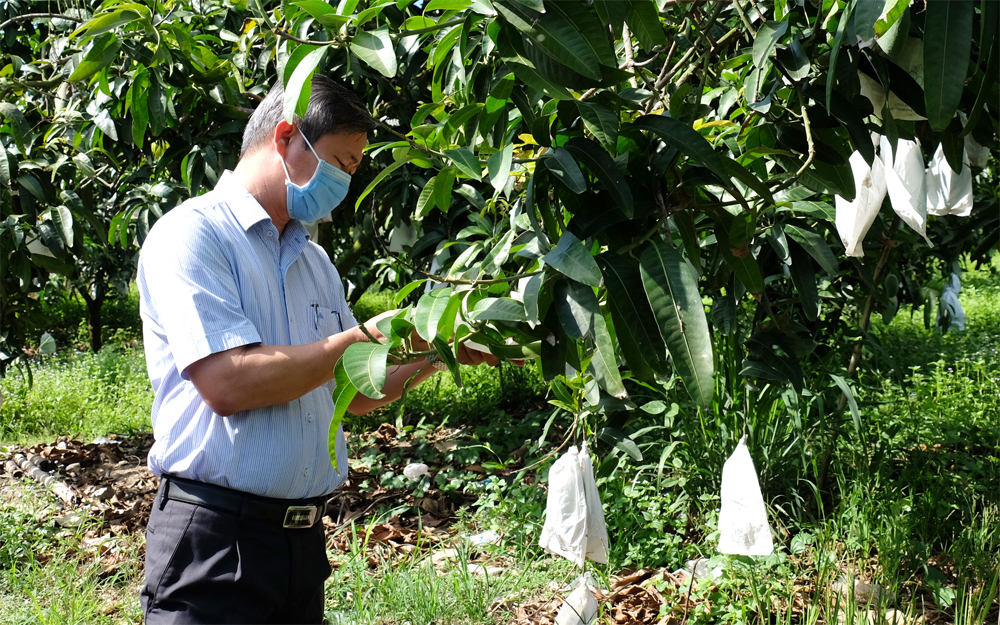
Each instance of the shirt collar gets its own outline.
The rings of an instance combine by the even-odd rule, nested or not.
[[[223,193],[233,214],[243,229],[248,232],[254,225],[266,220],[271,221],[270,216],[254,197],[236,178],[231,171],[225,170],[214,189]]]

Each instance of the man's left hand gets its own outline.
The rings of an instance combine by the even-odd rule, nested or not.
[[[475,365],[486,364],[492,366],[496,366],[499,362],[499,358],[487,352],[483,352],[469,347],[464,343],[460,343],[457,348],[457,359],[460,364],[477,366]]]

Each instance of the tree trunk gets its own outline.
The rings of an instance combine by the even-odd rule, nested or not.
[[[95,353],[99,352],[103,345],[102,336],[102,308],[104,297],[100,296],[93,298],[85,291],[81,289],[80,292],[86,304],[87,309],[88,337],[90,344],[91,350]]]

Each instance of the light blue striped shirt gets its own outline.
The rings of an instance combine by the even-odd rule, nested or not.
[[[262,206],[227,171],[213,191],[184,203],[157,220],[141,250],[137,277],[148,373],[156,396],[151,412],[155,441],[147,460],[153,475],[169,474],[270,497],[294,499],[320,496],[336,489],[347,477],[347,451],[342,429],[336,434],[339,475],[330,462],[327,440],[334,407],[331,396],[333,381],[290,403],[240,412],[226,418],[216,414],[206,405],[185,371],[189,365],[213,353],[249,344],[296,345],[313,342],[358,325],[347,305],[340,276],[323,249],[308,239],[304,225],[292,219],[281,236]]]

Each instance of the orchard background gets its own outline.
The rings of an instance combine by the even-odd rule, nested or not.
[[[53,435],[133,435],[149,425],[133,279],[138,248],[158,216],[206,190],[237,160],[245,120],[276,79],[286,84],[286,117],[302,111],[313,73],[331,75],[357,92],[379,123],[347,200],[316,233],[345,280],[359,319],[396,307],[404,311],[383,322],[388,342],[353,346],[338,368],[338,407],[357,392],[378,396],[388,360],[407,357],[413,331],[430,342],[452,371],[371,419],[345,419],[374,503],[358,523],[422,512],[449,519],[475,498],[477,515],[462,522],[504,529],[495,557],[506,558],[501,581],[464,575],[486,605],[530,584],[547,467],[566,443],[591,440],[612,534],[612,563],[600,572],[610,589],[626,568],[677,568],[686,559],[714,553],[720,467],[744,433],[756,462],[780,552],[769,560],[712,559],[726,574],[683,588],[659,580],[656,619],[826,622],[838,618],[835,583],[840,576],[882,585],[899,614],[974,623],[997,618],[1000,467],[997,248],[1000,237],[1000,2],[989,0],[694,0],[494,0],[236,2],[6,2],[0,4],[0,368],[6,400],[0,415],[0,439],[24,446]],[[925,217],[926,239],[896,199],[878,197],[864,241],[844,240],[851,200],[863,205],[870,191],[853,169],[881,166],[907,141],[918,141],[921,164],[971,178],[968,208]],[[432,559],[408,561],[413,579],[366,572],[363,530],[331,585],[331,610],[357,620],[430,622],[528,619],[533,590],[479,614],[415,601],[430,616],[379,612],[377,595],[409,588]],[[507,364],[488,376],[459,368],[449,345],[468,338],[513,358],[538,356],[523,371]],[[442,469],[426,483],[406,483],[396,466],[425,454]],[[942,296],[953,276],[962,281],[967,322],[956,331],[957,299]],[[396,444],[362,445],[381,422],[393,423]],[[420,508],[431,489],[452,507]],[[406,493],[406,504],[378,499],[379,491]],[[24,554],[2,560],[13,573]]]

